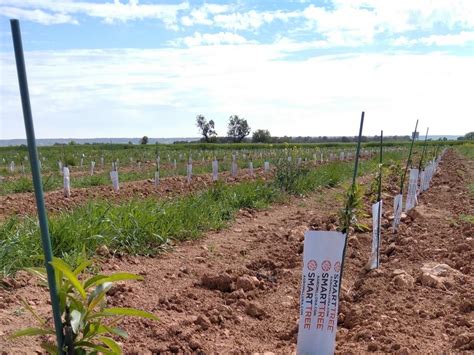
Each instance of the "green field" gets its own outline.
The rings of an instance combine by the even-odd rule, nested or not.
[[[107,164],[117,159],[128,163],[120,164],[119,170],[127,167],[129,171],[121,173],[121,181],[143,180],[153,176],[155,157],[159,154],[161,158],[161,176],[184,175],[186,164],[190,154],[195,165],[194,174],[211,173],[211,160],[215,157],[221,162],[220,171],[230,169],[231,154],[236,154],[240,168],[246,168],[252,160],[255,168],[260,168],[265,160],[272,164],[273,178],[265,182],[257,180],[230,185],[220,182],[205,190],[173,199],[158,200],[154,198],[125,200],[114,204],[103,200],[95,200],[69,211],[63,211],[50,216],[50,228],[54,254],[73,262],[85,247],[89,254],[94,254],[99,247],[104,246],[117,253],[153,255],[162,251],[170,242],[199,237],[205,231],[224,227],[240,208],[263,208],[274,202],[284,200],[291,195],[304,195],[322,187],[335,186],[349,179],[353,170],[353,160],[340,161],[339,156],[341,152],[354,154],[354,146],[350,144],[324,145],[311,144],[291,145],[215,145],[190,144],[184,145],[132,146],[117,145],[46,147],[40,149],[40,156],[43,161],[43,180],[46,190],[60,189],[63,181],[56,164],[61,159],[68,162],[74,172],[82,153],[86,162],[104,155]],[[8,275],[23,267],[42,264],[42,254],[36,216],[26,217],[7,217],[0,225],[0,274]],[[7,167],[2,167],[2,173],[9,179],[1,183],[2,195],[31,190],[31,181],[28,173],[10,173]],[[398,175],[406,161],[408,144],[386,144],[384,154],[384,166],[393,166]],[[87,174],[72,179],[72,188],[109,184],[108,169],[91,176]],[[378,165],[377,147],[372,144],[368,144],[363,147],[364,154],[372,153],[371,157],[365,156],[360,163],[360,175],[376,172]],[[27,153],[23,148],[2,148],[0,152],[7,162],[13,158],[20,159]],[[439,148],[433,144],[428,146],[425,162],[434,157]],[[416,144],[412,163],[417,167],[422,145]],[[136,162],[140,160],[151,161],[146,168],[138,168]],[[472,152],[471,146],[457,145],[461,152]],[[326,159],[332,156],[334,160],[320,164],[320,153]],[[177,159],[177,170],[169,163]]]
[[[354,155],[354,143],[309,144],[212,144],[190,143],[186,144],[127,145],[116,144],[67,145],[44,147],[38,148],[43,180],[43,187],[45,191],[57,190],[62,187],[63,179],[60,173],[59,163],[71,169],[71,188],[78,188],[110,184],[109,172],[113,161],[118,163],[121,182],[144,180],[153,178],[156,167],[156,158],[160,157],[160,177],[185,176],[187,163],[191,157],[193,163],[193,174],[212,173],[211,161],[215,158],[219,161],[219,171],[230,171],[232,156],[235,155],[239,168],[247,168],[251,160],[255,169],[263,167],[264,161],[268,161],[272,166],[288,156],[308,162],[319,162],[323,153],[324,161],[333,156],[334,160],[339,159],[341,153]],[[29,166],[27,148],[23,147],[0,147],[0,175],[4,178],[0,184],[0,195],[33,191]],[[409,142],[387,142],[383,144],[388,149],[403,149],[408,147]],[[375,153],[378,145],[372,142],[363,144],[363,151]],[[429,142],[427,154],[434,154],[438,142]],[[450,141],[443,144],[461,145],[460,141]],[[92,161],[95,162],[94,174],[90,174]],[[421,148],[421,142],[417,142],[415,152]],[[14,169],[9,168],[14,163]]]

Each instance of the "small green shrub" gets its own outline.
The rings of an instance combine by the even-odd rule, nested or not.
[[[364,205],[363,198],[364,194],[361,185],[356,183],[347,188],[343,198],[344,200],[344,207],[340,210],[339,214],[339,218],[340,230],[344,232],[349,232],[349,227],[353,227],[355,230],[363,232],[369,230],[368,226],[360,222],[362,218],[369,216],[363,211]]]
[[[19,179],[14,182],[12,189],[14,193],[34,192],[32,180],[29,178],[24,177],[20,177]]]
[[[143,280],[140,276],[128,273],[117,273],[110,275],[97,275],[87,278],[85,272],[88,267],[92,266],[92,262],[84,258],[80,264],[74,269],[58,257],[51,262],[55,272],[61,314],[63,322],[64,341],[63,349],[66,354],[122,354],[121,346],[110,336],[127,337],[127,333],[122,329],[117,327],[117,323],[125,316],[131,316],[159,320],[156,316],[148,312],[132,308],[114,307],[107,307],[107,293],[112,287],[114,282],[129,280]],[[38,323],[38,327],[33,327],[20,330],[11,335],[12,338],[24,336],[31,336],[54,335],[55,331],[23,300],[24,307],[31,312]],[[39,277],[42,283],[47,283],[46,269],[42,268],[31,268],[27,270]],[[43,349],[52,354],[57,354],[57,347],[53,342],[44,341],[41,345]]]
[[[298,153],[298,149],[289,150],[285,149],[275,164],[275,183],[277,187],[288,193],[297,194],[301,193],[301,188],[300,183],[301,179],[309,173],[310,169],[304,162],[299,163],[298,160],[299,155]]]

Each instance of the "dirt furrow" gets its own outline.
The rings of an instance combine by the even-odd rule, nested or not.
[[[112,290],[110,300],[114,305],[137,307],[153,312],[161,318],[160,322],[131,319],[124,320],[122,325],[131,335],[124,343],[125,353],[261,353],[268,352],[289,354],[295,351],[296,343],[303,234],[308,228],[333,230],[337,224],[335,216],[342,203],[336,199],[341,189],[322,189],[309,197],[293,199],[284,205],[276,205],[264,212],[242,211],[229,229],[209,233],[202,239],[178,244],[172,252],[155,258],[135,257],[110,258],[101,263],[105,273],[119,270],[140,273],[146,281],[119,285]],[[391,352],[400,354],[453,352],[473,349],[472,316],[472,247],[473,225],[466,216],[473,216],[473,199],[465,185],[474,177],[473,164],[449,150],[430,188],[421,198],[419,206],[405,218],[397,235],[391,232],[389,220],[385,220],[382,235],[382,263],[380,269],[366,272],[364,267],[368,259],[371,240],[371,233],[355,233],[350,237],[340,310],[336,351],[342,353],[359,353],[369,351]],[[24,297],[41,313],[48,312],[45,290],[40,289],[32,279],[20,273],[11,288],[0,290],[0,348],[9,353],[37,349],[37,343],[20,340],[14,342],[6,339],[5,335],[29,323],[32,318],[20,308],[19,297]],[[436,275],[432,272],[435,265],[441,271]]]
[[[158,198],[169,198],[179,195],[184,195],[191,192],[205,189],[212,185],[213,183],[211,174],[194,175],[189,184],[187,178],[182,176],[171,177],[167,177],[160,180],[159,186],[156,187],[152,179],[130,182],[120,183],[120,190],[116,193],[113,189],[112,185],[102,186],[96,186],[85,188],[72,188],[70,197],[65,197],[62,190],[58,190],[45,193],[45,201],[47,210],[54,213],[63,210],[69,210],[77,206],[83,205],[92,200],[107,200],[118,203],[136,198],[140,199],[150,196],[155,196]],[[0,221],[12,215],[24,215],[36,213],[36,207],[33,193],[17,193],[0,197]],[[245,181],[250,181],[258,178],[265,180],[271,176],[264,173],[262,169],[255,169],[253,177],[247,169],[241,169],[236,177],[232,177],[229,172],[221,172],[218,179],[228,184],[232,184]]]

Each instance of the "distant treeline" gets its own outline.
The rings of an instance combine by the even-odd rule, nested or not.
[[[136,144],[76,144],[45,146],[38,147],[39,152],[44,153],[54,151],[65,154],[80,153],[87,153],[94,152],[100,155],[102,151],[128,150],[137,151],[149,151],[160,152],[180,150],[187,152],[194,150],[218,150],[222,149],[233,150],[274,149],[299,148],[305,149],[332,148],[349,148],[357,146],[355,142],[347,142],[343,143],[339,142],[311,143],[257,143],[245,142],[236,144],[220,143],[196,143],[183,142],[172,144],[146,144],[148,145]],[[21,152],[27,153],[27,147],[24,145],[16,146],[0,147],[0,159],[2,154],[13,154]],[[451,146],[467,144],[471,141],[444,141],[434,140],[427,143],[431,146],[436,145]],[[408,146],[410,141],[384,141],[384,147]],[[376,140],[363,142],[363,147],[377,147],[380,143]],[[415,144],[419,146],[423,145],[423,140],[418,140]]]
[[[266,139],[265,143],[287,143],[291,144],[308,143],[352,143],[357,142],[358,136],[340,136],[336,137],[326,136],[322,136],[314,137],[308,136],[288,137],[290,136],[277,137],[271,136]],[[394,135],[396,136],[384,136],[384,141],[389,142],[395,142],[410,141],[410,135],[402,136]],[[213,143],[233,143],[234,141],[232,137],[213,137],[211,141]],[[380,142],[380,136],[362,136],[362,142]],[[244,143],[250,143],[254,142],[254,138],[245,138],[241,141]],[[193,142],[196,143],[205,143],[204,137],[203,139]],[[188,143],[190,142],[178,141],[173,144]]]

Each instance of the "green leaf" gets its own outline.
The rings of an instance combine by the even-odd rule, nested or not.
[[[14,333],[9,337],[11,338],[15,338],[25,336],[31,336],[44,335],[55,334],[55,333],[54,329],[48,328],[25,328]]]
[[[67,296],[66,292],[63,288],[59,288],[58,293],[59,302],[61,314],[64,313],[66,306],[66,300]]]
[[[90,322],[87,320],[86,319],[86,324],[84,328],[82,336],[83,336],[83,341],[85,341],[89,339],[89,338],[93,338],[94,336],[98,334],[98,330],[100,326],[101,327],[100,323]]]
[[[58,349],[56,344],[45,342],[43,342],[39,345],[50,354],[57,355],[58,353]]]
[[[106,282],[112,282],[128,280],[142,280],[144,279],[140,276],[135,274],[129,273],[116,273],[111,275],[104,277],[106,278],[101,278],[90,283],[88,283],[87,287],[95,286]]]
[[[100,302],[100,301],[104,299],[105,296],[107,291],[111,288],[113,284],[111,283],[103,283],[105,284],[98,285],[95,289],[89,296],[89,300],[88,311],[92,311]]]
[[[86,260],[85,260],[73,271],[76,276],[78,275],[84,270],[91,265],[92,265],[92,261]]]
[[[107,278],[107,276],[105,275],[96,275],[88,279],[84,284],[84,288],[87,289],[93,285],[94,285],[96,281],[102,279]]]
[[[79,349],[77,348],[87,349],[87,348],[96,350],[100,352],[105,355],[114,355],[114,353],[107,348],[103,346],[95,344],[91,342],[87,341],[80,341],[75,344],[76,348],[75,350]]]
[[[42,280],[47,280],[47,276],[46,269],[43,267],[28,267],[30,268],[25,268],[24,270],[33,275],[38,277]]]
[[[114,285],[110,282],[104,282],[106,283],[102,283],[95,288],[94,291],[89,294],[88,301],[89,303],[96,297],[101,293],[106,292]]]
[[[111,334],[114,334],[123,338],[128,338],[128,333],[124,330],[118,327],[109,328],[111,327],[106,327]]]
[[[40,325],[44,327],[46,325],[46,321],[41,318],[26,301],[22,298],[21,297],[21,302],[24,307],[31,313],[40,324]]]
[[[79,293],[82,297],[84,300],[87,296],[86,293],[83,287],[80,282],[74,274],[66,263],[60,259],[56,258],[55,258],[50,262],[53,267],[54,267],[55,271],[60,271],[69,281]]]
[[[100,337],[97,339],[101,341],[106,345],[112,350],[114,354],[122,354],[122,351],[120,346],[112,338],[106,337]]]
[[[85,311],[84,305],[83,304],[79,298],[79,300],[72,296],[71,296],[67,299],[69,299],[70,305],[69,303],[70,309],[74,309],[80,311],[78,312],[84,313]]]
[[[144,311],[132,308],[131,308],[112,307],[114,308],[107,308],[103,310],[100,312],[96,313],[89,318],[94,318],[108,316],[132,316],[146,318],[155,320],[159,320],[160,319],[151,313]]]
[[[55,269],[54,271],[55,276],[55,280],[57,288],[60,290],[63,288],[63,273],[59,270]]]

